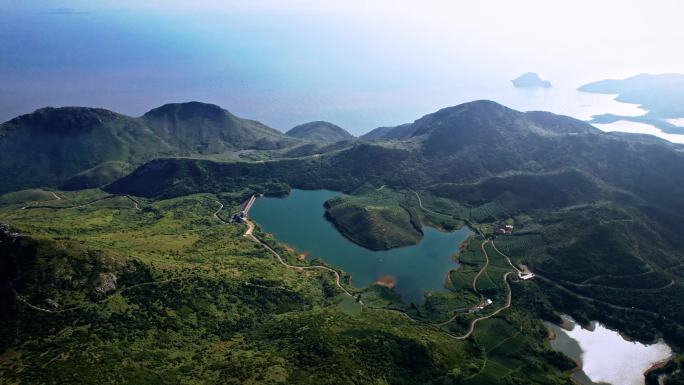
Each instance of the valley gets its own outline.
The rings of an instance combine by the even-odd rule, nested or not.
[[[182,382],[355,383],[381,378],[388,383],[465,384],[568,383],[574,362],[551,348],[543,321],[559,323],[565,313],[584,326],[595,320],[642,342],[662,338],[676,353],[684,343],[681,296],[684,290],[681,254],[684,152],[681,146],[644,137],[604,133],[583,122],[543,112],[522,113],[486,100],[438,110],[407,125],[379,130],[366,138],[330,143],[255,131],[283,141],[271,148],[248,143],[249,157],[226,161],[223,147],[202,156],[143,157],[130,173],[92,188],[58,189],[60,181],[36,183],[29,178],[14,182],[29,188],[0,196],[0,222],[11,225],[3,240],[3,335],[7,335],[0,364],[0,378],[39,382],[51,377],[67,382],[76,370],[95,384],[103,377],[85,367],[107,367],[107,374],[125,382]],[[207,118],[221,138],[226,111],[205,105],[169,106],[149,116],[167,116],[169,107],[178,121],[156,125],[175,148],[188,148],[185,130]],[[98,131],[111,129],[76,117],[68,120],[68,132]],[[253,203],[244,219],[230,222],[246,201]],[[676,381],[680,357],[677,353],[667,368]],[[6,147],[20,136],[3,136]],[[83,110],[71,109],[59,113],[79,115]],[[19,130],[16,122],[2,129]]]

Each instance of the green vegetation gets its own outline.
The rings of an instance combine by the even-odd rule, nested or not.
[[[296,138],[325,143],[333,143],[341,141],[345,141],[354,140],[354,136],[349,133],[340,127],[328,122],[320,121],[316,121],[296,126],[287,132],[286,135]]]
[[[354,242],[373,250],[379,250],[410,245],[418,243],[422,237],[421,223],[415,210],[402,205],[391,199],[383,198],[381,194],[359,196],[349,195],[334,198],[326,202],[326,216],[338,229],[341,233]]]
[[[127,163],[116,161],[108,161],[100,164],[90,169],[84,171],[72,177],[63,183],[61,187],[66,190],[76,190],[94,188],[108,184],[126,175],[132,171],[131,165]]]
[[[57,119],[65,135],[76,127],[97,126],[99,134],[138,127],[157,118],[156,132],[167,139],[179,136],[180,121],[204,125],[207,143],[185,137],[183,150],[211,158],[213,152],[249,148],[256,150],[237,155],[249,162],[170,158],[152,160],[104,188],[59,194],[65,199],[44,201],[46,191],[23,191],[2,196],[0,218],[28,237],[0,244],[5,250],[3,283],[13,282],[19,296],[4,290],[2,335],[12,336],[3,346],[0,375],[11,380],[71,382],[75,373],[96,384],[105,372],[122,381],[188,383],[469,383],[474,384],[567,383],[570,362],[550,350],[540,318],[557,322],[562,311],[582,323],[597,320],[645,342],[662,336],[676,351],[684,347],[684,265],[680,251],[684,245],[684,153],[680,146],[633,136],[604,134],[583,122],[542,112],[522,113],[483,101],[444,109],[409,124],[372,132],[373,141],[329,145],[249,140],[222,148],[213,133],[229,115],[210,109],[198,121],[194,107],[171,106],[137,120],[90,109],[75,122]],[[244,225],[226,225],[213,216],[222,201],[228,216],[250,193],[284,195],[292,188],[346,191],[352,196],[328,201],[327,215],[347,237],[369,248],[388,248],[419,241],[421,223],[451,230],[466,224],[477,232],[459,252],[460,267],[449,274],[446,291],[429,296],[423,305],[405,304],[387,287],[349,288],[366,306],[341,297],[331,275],[285,268],[254,242],[242,236]],[[7,168],[6,179],[36,173],[35,186],[51,185],[86,170],[100,176],[98,165],[114,160],[136,165],[149,155],[131,155],[134,148],[111,146],[106,149],[119,154],[63,170]],[[293,265],[308,264],[257,228],[255,234]],[[532,281],[519,281],[504,253],[516,267],[524,264],[537,275]],[[29,127],[36,116],[2,126],[3,139],[15,129]],[[73,156],[90,160],[97,145]],[[503,224],[513,225],[513,234],[500,234]],[[140,133],[141,147],[153,137]],[[342,272],[342,283],[348,287],[350,277]],[[115,140],[102,135],[101,144]],[[506,307],[510,288],[512,304]]]
[[[50,186],[54,187],[62,185],[66,189],[78,189],[99,187],[125,175],[133,167],[157,157],[182,156],[210,156],[221,159],[226,151],[246,149],[272,150],[291,146],[299,142],[257,122],[238,118],[217,106],[202,103],[193,102],[180,104],[169,104],[152,110],[140,118],[133,118],[102,109],[70,107],[64,108],[46,108],[18,117],[0,125],[0,194],[29,187]]]
[[[0,378],[5,382],[102,383],[112,381],[131,383],[327,383],[456,384],[469,377],[499,369],[486,365],[488,354],[477,341],[456,341],[438,329],[411,321],[399,312],[365,308],[337,290],[331,275],[313,271],[299,271],[281,266],[267,251],[243,236],[244,225],[228,225],[214,218],[219,199],[226,205],[226,213],[236,210],[246,191],[218,195],[200,194],[160,201],[140,200],[140,211],[124,196],[109,197],[96,190],[66,193],[56,208],[21,209],[24,201],[0,207],[0,218],[24,235],[17,237],[1,232],[2,282],[17,291],[3,291],[0,333],[8,338],[1,339]],[[568,377],[543,358],[532,356],[507,376],[523,382],[564,383]],[[291,263],[298,263],[295,253],[276,243],[272,244]],[[527,342],[546,352],[543,338],[524,337]],[[363,298],[370,300],[371,292],[363,292]],[[83,207],[74,203],[92,201]]]
[[[361,143],[316,157],[253,164],[225,163],[191,160],[165,160],[149,163],[108,187],[109,192],[128,193],[150,197],[172,197],[200,191],[219,192],[256,184],[277,183],[299,188],[325,188],[349,192],[356,191],[371,183],[375,186],[387,185],[402,196],[388,197],[397,204],[417,208],[419,202],[410,196],[410,191],[416,190],[426,199],[419,218],[425,223],[443,223],[447,226],[466,221],[486,235],[492,235],[497,225],[508,223],[515,226],[513,239],[523,235],[526,243],[519,243],[513,256],[515,263],[524,263],[554,284],[542,286],[549,296],[557,296],[556,289],[565,293],[555,303],[558,309],[569,312],[579,320],[586,316],[578,304],[590,297],[621,308],[643,310],[616,323],[619,317],[591,312],[595,319],[630,332],[632,336],[649,340],[660,331],[673,345],[679,346],[681,314],[680,294],[684,273],[678,252],[684,244],[680,235],[684,230],[684,156],[676,145],[605,134],[582,122],[548,113],[521,113],[490,102],[474,102],[429,114],[412,124],[386,130],[386,138],[398,138],[402,141]],[[356,205],[347,205],[347,213],[359,212],[379,199],[367,190],[355,194]],[[644,291],[625,291],[625,281],[630,277],[647,277],[638,284]],[[366,226],[348,226],[345,231],[366,232]],[[639,317],[629,329],[624,329],[625,319]],[[481,285],[494,285],[496,281],[485,277]],[[664,313],[662,320],[648,315],[658,311]],[[588,279],[595,280],[591,286],[580,286]],[[656,286],[664,282],[675,282],[669,286]]]
[[[51,192],[46,190],[38,189],[26,189],[28,190],[23,190],[5,194],[0,197],[0,205],[22,204],[23,203],[40,202],[47,201],[55,199]]]

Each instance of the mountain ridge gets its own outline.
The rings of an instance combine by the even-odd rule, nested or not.
[[[324,121],[314,121],[298,125],[287,131],[286,135],[291,137],[325,143],[333,143],[341,141],[354,140],[355,137],[347,131],[340,127],[332,123]]]
[[[296,144],[298,141],[256,121],[240,118],[215,105],[196,102],[167,104],[151,110],[140,117],[131,117],[101,108],[81,107],[46,107],[10,120],[0,125],[0,193],[26,188],[45,186],[59,186],[87,170],[98,170],[97,166],[109,162],[121,162],[129,165],[136,166],[157,157],[208,155],[248,149],[267,150],[283,148]],[[91,181],[112,182],[102,175],[93,175],[87,185],[93,188]],[[75,188],[82,187],[78,183],[67,183],[68,187]]]

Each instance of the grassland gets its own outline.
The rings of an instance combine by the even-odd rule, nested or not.
[[[244,236],[244,225],[225,224],[213,217],[221,201],[229,212],[236,209],[245,193],[202,194],[157,201],[135,198],[139,208],[126,196],[109,196],[99,190],[59,193],[62,199],[41,207],[22,209],[27,203],[18,201],[0,206],[0,222],[7,223],[23,235],[14,241],[3,239],[3,271],[14,273],[2,282],[17,291],[2,291],[3,312],[0,327],[3,336],[0,359],[0,383],[220,383],[224,384],[277,383],[346,384],[456,384],[486,376],[496,379],[501,368],[488,363],[505,362],[497,348],[491,357],[477,337],[461,342],[427,323],[410,321],[403,312],[362,307],[339,292],[331,275],[313,271],[298,271],[281,266],[268,252]],[[564,383],[568,380],[558,364],[543,354],[550,354],[544,338],[526,332],[522,338],[540,354],[532,354],[492,384],[523,383]],[[365,302],[380,304],[393,294],[375,286],[361,293]],[[273,245],[290,264],[301,263],[293,252],[257,231],[258,236]],[[533,323],[523,310],[519,316],[499,319],[514,329],[522,329],[521,318]],[[445,309],[455,304],[459,297],[443,297]],[[425,308],[416,310],[426,319],[432,316]]]
[[[415,210],[403,205],[395,200],[386,198],[380,192],[362,195],[350,195],[333,198],[325,203],[326,211],[326,217],[337,227],[339,231],[352,241],[372,250],[381,250],[410,245],[418,243],[423,236],[421,223]]]

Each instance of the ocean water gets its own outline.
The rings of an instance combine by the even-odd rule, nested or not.
[[[605,67],[568,68],[565,62],[552,65],[525,51],[531,47],[513,47],[521,42],[506,39],[506,49],[494,50],[478,25],[460,24],[433,18],[438,9],[419,7],[409,13],[400,13],[408,4],[388,6],[384,1],[368,7],[332,1],[329,6],[296,2],[286,6],[266,1],[244,3],[227,1],[221,5],[174,8],[178,2],[157,2],[135,5],[131,2],[65,0],[61,1],[0,3],[0,122],[45,106],[83,105],[101,107],[136,116],[165,103],[195,100],[218,104],[239,116],[259,120],[282,131],[311,120],[329,120],[358,135],[377,127],[404,124],[439,109],[474,100],[490,99],[519,110],[546,110],[583,119],[599,114],[639,115],[645,113],[638,106],[616,102],[612,96],[581,93],[575,89],[583,83],[615,75]],[[536,71],[554,84],[554,89],[515,89],[509,81],[526,71]],[[426,28],[406,28],[403,19],[419,23]],[[378,18],[378,12],[396,16],[397,20]],[[458,17],[458,9],[446,7]],[[610,131],[620,126],[601,127]]]
[[[667,121],[670,123],[680,127],[684,127],[684,118],[678,118],[676,119],[668,119]]]
[[[615,131],[633,133],[648,134],[656,136],[674,143],[684,144],[684,135],[662,133],[662,131],[653,126],[648,124],[621,120],[610,124],[592,124],[596,127],[607,132]]]

